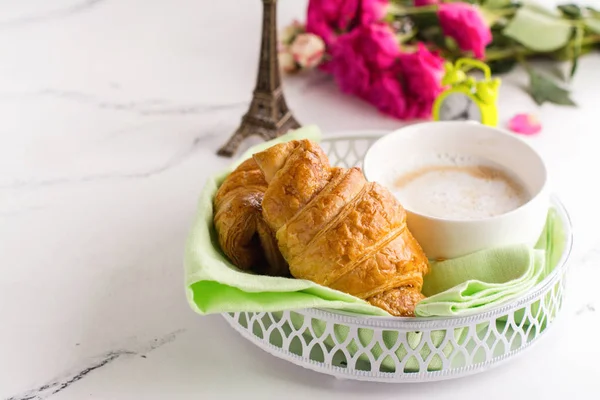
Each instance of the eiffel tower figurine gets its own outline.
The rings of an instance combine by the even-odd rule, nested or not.
[[[263,18],[261,47],[257,82],[253,93],[253,97],[248,111],[242,118],[241,124],[225,145],[218,150],[218,155],[231,157],[244,139],[252,135],[257,135],[266,140],[274,139],[291,129],[297,129],[300,125],[292,115],[285,101],[281,84],[277,50],[276,0],[263,0]]]

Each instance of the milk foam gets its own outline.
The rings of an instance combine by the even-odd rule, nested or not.
[[[445,154],[436,154],[429,160],[419,160],[418,165],[400,170],[390,171],[388,186],[394,193],[405,207],[419,213],[435,217],[457,219],[479,219],[503,214],[513,210],[526,203],[531,198],[521,181],[511,172],[488,160],[472,156]]]

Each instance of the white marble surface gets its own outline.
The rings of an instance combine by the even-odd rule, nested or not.
[[[586,57],[574,82],[574,98],[582,106],[573,109],[548,105],[539,108],[519,89],[526,77],[519,70],[505,77],[501,95],[501,118],[503,123],[516,112],[531,111],[540,115],[546,129],[530,141],[548,161],[555,189],[572,214],[576,235],[563,317],[539,343],[516,360],[484,374],[453,381],[422,385],[383,385],[340,381],[308,371],[267,355],[234,333],[219,316],[200,317],[190,310],[184,298],[182,260],[184,242],[194,214],[196,201],[206,176],[229,162],[214,153],[233,131],[248,104],[256,72],[261,9],[258,1],[25,0],[0,3],[0,399],[119,399],[308,398],[371,399],[376,398],[447,399],[483,396],[489,399],[526,398],[596,399],[600,386],[598,333],[600,329],[600,238],[597,234],[600,194],[596,184],[600,169],[598,115],[600,54]],[[353,129],[393,129],[401,124],[338,92],[327,78],[315,76],[284,78],[288,103],[302,123],[316,123],[326,132]],[[279,24],[303,17],[306,1],[280,0]]]

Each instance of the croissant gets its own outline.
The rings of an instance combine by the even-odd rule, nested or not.
[[[218,189],[214,199],[214,223],[218,236],[219,243],[226,256],[239,268],[243,270],[252,270],[258,273],[276,276],[289,276],[289,269],[278,248],[274,233],[263,219],[261,204],[268,185],[253,158],[244,162],[229,175]]]
[[[318,145],[308,140],[281,143],[253,156],[269,185],[264,195],[262,206],[264,219],[276,236],[280,251],[288,263],[292,276],[313,281],[317,283],[364,299],[396,316],[412,316],[417,303],[425,297],[421,293],[423,278],[429,267],[428,261],[422,249],[407,228],[405,210],[389,191],[377,183],[367,182],[360,168],[345,168],[331,167],[326,155]]]

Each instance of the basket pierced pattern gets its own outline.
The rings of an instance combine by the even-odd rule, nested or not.
[[[395,318],[358,316],[353,314],[313,309],[273,312],[239,312],[223,314],[230,325],[255,344],[274,355],[310,369],[347,379],[395,382],[418,382],[452,378],[479,372],[515,355],[535,342],[555,320],[562,306],[565,283],[565,262],[570,246],[570,234],[566,252],[559,264],[546,279],[523,297],[494,310],[465,317],[445,318]],[[322,144],[333,165],[346,167],[361,166],[365,152],[379,136],[327,138]],[[557,200],[552,201],[563,218],[566,229],[570,227],[565,211]]]

